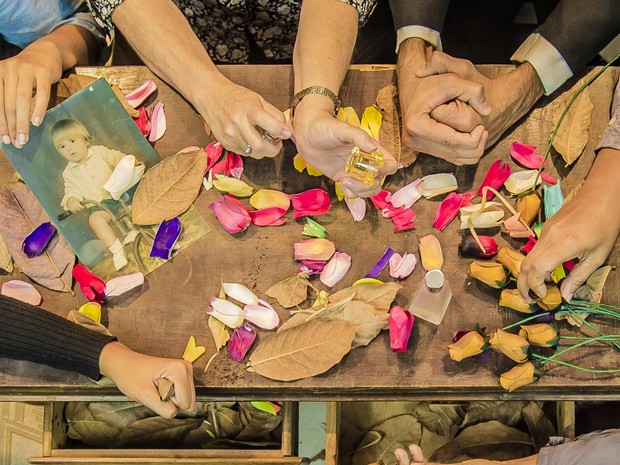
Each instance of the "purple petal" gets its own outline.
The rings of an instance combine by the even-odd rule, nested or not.
[[[41,254],[45,249],[56,232],[56,229],[49,221],[40,225],[30,234],[25,238],[22,244],[22,250],[28,258],[33,258]]]
[[[253,327],[250,324],[246,323],[235,329],[229,341],[228,348],[229,357],[236,362],[241,362],[252,345],[256,337],[256,333]]]
[[[383,255],[373,267],[365,276],[367,278],[377,278],[388,264],[389,260],[394,253],[394,251],[392,248],[388,247]]]
[[[180,236],[182,228],[181,222],[178,217],[176,217],[168,221],[164,220],[160,225],[156,234],[152,248],[149,257],[158,257],[166,260],[170,259],[171,253],[173,248]]]

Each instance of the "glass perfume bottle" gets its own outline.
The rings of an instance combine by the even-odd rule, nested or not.
[[[420,283],[415,293],[409,308],[409,311],[416,316],[437,325],[441,323],[452,296],[451,290],[449,284],[444,275],[440,270],[431,270],[426,273],[425,277]]]
[[[351,152],[345,166],[346,173],[368,185],[373,185],[380,168],[383,166],[385,160],[384,156],[381,152],[377,151],[370,153],[365,152],[356,147],[354,147]]]

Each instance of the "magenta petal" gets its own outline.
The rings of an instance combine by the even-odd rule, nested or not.
[[[534,236],[529,236],[528,238],[528,242],[519,249],[525,254],[529,254],[535,245],[538,239]]]
[[[303,260],[300,264],[299,271],[309,274],[309,275],[318,274],[322,271],[328,261],[320,260]]]
[[[405,206],[395,207],[390,203],[387,203],[385,207],[381,210],[381,213],[384,218],[390,219],[406,210]]]
[[[167,127],[165,114],[164,110],[164,106],[163,102],[158,102],[155,106],[152,112],[151,117],[151,130],[149,134],[148,139],[150,142],[154,142],[158,140],[163,136],[165,132]]]
[[[228,344],[228,350],[229,356],[233,361],[240,362],[243,360],[256,338],[256,333],[253,327],[250,324],[246,323],[235,329]]]
[[[157,88],[156,84],[152,80],[148,80],[137,88],[125,95],[125,99],[131,107],[136,108],[142,104]]]
[[[532,169],[539,169],[542,165],[545,158],[535,152],[536,146],[524,144],[517,142],[513,142],[510,150],[510,154],[514,160],[518,162],[525,167]]]
[[[365,276],[365,278],[378,278],[378,277],[387,265],[390,259],[395,252],[392,248],[388,247],[382,256],[372,268]]]
[[[73,276],[78,283],[83,293],[89,301],[101,303],[105,301],[106,297],[105,291],[106,283],[80,263],[74,266],[72,272]]]
[[[458,193],[452,192],[442,201],[435,216],[432,226],[441,231],[443,231],[448,225],[458,214],[463,202],[463,195]]]
[[[238,154],[233,152],[229,152],[226,157],[227,167],[227,175],[229,174],[235,178],[240,179],[244,169],[244,165],[242,157]]]
[[[228,164],[226,158],[225,158],[214,164],[211,168],[211,171],[214,178],[216,174],[220,174],[225,176],[227,175],[226,173],[228,169]]]
[[[557,179],[547,173],[543,172],[541,172],[540,175],[541,179],[546,182],[552,185],[556,185],[557,183]]]
[[[416,218],[416,214],[413,210],[409,209],[405,209],[405,210],[392,218],[393,223],[395,231],[400,231],[414,228],[415,226],[414,222]]]
[[[144,136],[148,136],[150,132],[151,128],[151,124],[147,113],[144,107],[141,107],[138,109],[139,115],[137,118],[133,118],[136,124]]]
[[[286,214],[286,210],[276,207],[271,207],[263,209],[248,212],[250,216],[252,223],[258,226],[276,226],[281,225],[285,223],[287,218],[282,217]]]
[[[222,196],[215,202],[209,205],[209,207],[215,214],[218,220],[222,225],[230,234],[234,234],[244,230],[250,225],[251,219],[247,209],[245,206],[231,196],[228,195]]]
[[[322,189],[316,188],[298,194],[294,194],[290,196],[291,203],[295,211],[294,218],[297,218],[305,216],[317,216],[328,212],[332,206],[328,193]]]
[[[173,248],[180,236],[182,230],[182,226],[179,218],[176,217],[168,221],[164,220],[160,224],[154,240],[152,248],[149,255],[151,257],[158,257],[166,260],[170,259]]]
[[[28,258],[33,258],[41,254],[48,245],[52,238],[56,234],[56,229],[49,221],[40,225],[24,239],[22,246],[22,250]]]
[[[512,173],[512,170],[509,165],[498,159],[490,166],[481,185],[478,190],[478,195],[482,195],[483,187],[488,186],[496,190],[499,190]],[[488,191],[486,196],[487,200],[491,200],[494,196],[493,192]]]
[[[377,195],[370,197],[370,199],[377,209],[380,210],[384,209],[387,205],[391,198],[391,194],[389,191],[385,190],[381,190]]]
[[[484,248],[483,252],[473,236],[467,235],[463,237],[461,242],[458,247],[461,256],[468,258],[489,258],[494,256],[498,253],[499,249],[497,242],[492,237],[486,236],[477,236]]]
[[[403,310],[400,306],[394,306],[390,311],[388,320],[390,339],[390,347],[395,352],[405,352],[407,348],[415,317],[407,310]]]
[[[215,163],[221,158],[223,151],[223,146],[219,142],[215,141],[205,147],[204,151],[207,155],[207,166],[205,172],[212,168]],[[222,174],[220,171],[213,174]]]

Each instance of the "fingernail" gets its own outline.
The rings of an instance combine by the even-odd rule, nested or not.
[[[41,117],[37,115],[33,119],[32,124],[37,127],[41,124]]]
[[[19,133],[18,138],[19,139],[19,143],[23,145],[26,144],[27,138],[25,133]]]
[[[284,129],[281,134],[281,137],[286,139],[290,138],[292,134],[290,130],[288,129]]]
[[[12,144],[11,143],[11,140],[9,136],[7,135],[3,135],[2,138],[2,143],[8,145]]]

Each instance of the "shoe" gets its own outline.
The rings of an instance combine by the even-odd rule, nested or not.
[[[128,263],[127,257],[126,256],[123,249],[123,251],[113,254],[113,263],[116,270],[118,271],[125,267]]]
[[[122,245],[126,245],[132,242],[136,239],[140,232],[136,229],[131,229],[124,238],[122,243],[124,244]]]

